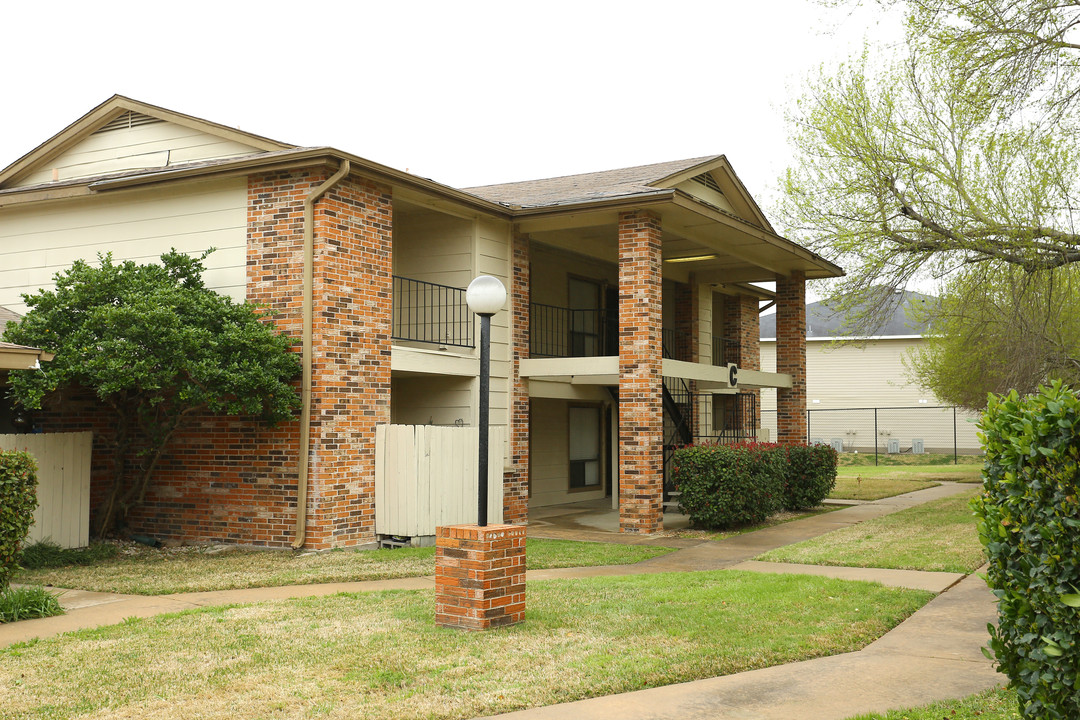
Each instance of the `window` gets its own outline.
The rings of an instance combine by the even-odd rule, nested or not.
[[[601,425],[600,406],[570,406],[569,411],[569,489],[601,489],[600,465],[601,437]]]

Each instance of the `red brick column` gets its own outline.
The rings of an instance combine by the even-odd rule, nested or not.
[[[481,630],[520,623],[525,617],[525,530],[523,526],[502,524],[483,527],[472,525],[443,526],[436,529],[436,625],[469,630]]]
[[[529,456],[529,425],[530,399],[527,379],[520,377],[520,361],[529,357],[530,335],[530,242],[528,236],[515,234],[512,243],[512,272],[510,292],[512,330],[511,335],[511,365],[509,382],[510,402],[510,458],[513,470],[504,473],[503,518],[505,523],[527,523],[528,512]]]
[[[374,540],[374,516],[375,426],[390,422],[390,359],[392,312],[392,200],[390,188],[351,176],[330,189],[314,206],[315,247],[313,323],[313,365],[309,491],[308,546],[318,548],[354,545]]]
[[[776,331],[776,360],[777,372],[788,374],[792,377],[792,388],[777,390],[777,442],[787,444],[802,443],[806,442],[806,344],[805,321],[805,275],[801,272],[793,272],[790,278],[777,276],[776,288],[777,296]]]
[[[619,277],[619,423],[620,531],[630,533],[652,533],[662,530],[663,443],[661,330],[662,326],[661,229],[659,217],[651,212],[620,212],[618,229]]]
[[[743,295],[725,297],[724,309],[725,313],[725,336],[736,340],[739,346],[738,367],[753,370],[760,370],[760,318],[758,310],[759,304],[757,297]],[[761,427],[761,416],[760,389],[738,389],[742,393],[751,393],[755,395],[755,407],[754,430]]]

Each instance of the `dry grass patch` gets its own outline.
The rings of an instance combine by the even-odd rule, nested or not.
[[[871,501],[899,495],[940,485],[939,481],[919,480],[909,477],[898,477],[888,476],[880,477],[844,474],[838,476],[834,488],[829,497],[835,499],[842,499]]]
[[[930,593],[818,578],[719,571],[532,583],[526,624],[481,635],[435,628],[431,592],[393,592],[338,596],[207,609],[131,622],[0,650],[0,717],[62,718],[91,713],[95,718],[188,717],[466,718],[673,683],[854,650],[886,632],[928,600]]]
[[[976,522],[969,504],[972,494],[966,493],[934,501],[838,530],[810,540],[776,549],[756,558],[765,561],[823,565],[969,573],[985,563],[985,556],[977,535]]]
[[[155,549],[126,542],[118,556],[97,558],[89,564],[21,571],[14,580],[21,583],[104,592],[151,595],[244,588],[372,580],[434,575],[434,548],[403,548],[392,550],[343,550],[320,553],[298,553],[282,550],[255,550],[236,547],[196,546]],[[527,541],[526,556],[528,569],[629,564],[674,551],[670,548],[531,539]]]

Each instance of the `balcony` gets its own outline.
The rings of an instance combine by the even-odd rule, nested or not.
[[[464,289],[393,275],[393,298],[392,339],[435,344],[441,347],[474,347],[473,332],[474,325],[473,317],[466,304]]]
[[[537,358],[601,357],[618,355],[618,316],[616,311],[603,309],[576,309],[533,303],[531,307],[530,357]],[[664,328],[662,332],[662,358],[689,361],[692,356],[692,336],[689,332]],[[713,338],[714,365],[725,365],[738,356],[738,342],[724,338]]]

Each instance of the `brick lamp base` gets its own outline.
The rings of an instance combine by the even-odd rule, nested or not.
[[[481,630],[520,623],[525,617],[525,527],[518,525],[456,525],[436,528],[436,625],[468,630]]]

